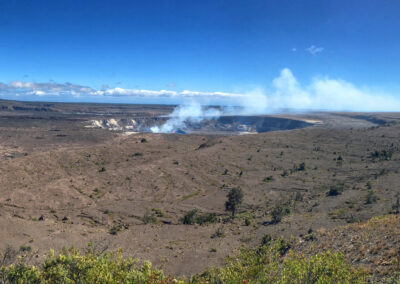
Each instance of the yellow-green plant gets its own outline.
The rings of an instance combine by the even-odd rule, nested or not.
[[[225,267],[221,268],[214,268],[192,278],[191,283],[286,283],[284,284],[298,283],[365,283],[364,275],[359,271],[352,268],[350,264],[346,262],[343,255],[338,253],[327,252],[317,255],[308,257],[302,256],[297,256],[292,250],[282,256],[282,240],[277,240],[269,245],[265,245],[257,249],[243,249],[239,255],[232,258],[228,258]]]
[[[61,253],[56,256],[52,250],[40,268],[19,262],[15,265],[0,268],[0,283],[105,283],[182,283],[184,282],[165,276],[161,270],[153,270],[150,262],[145,262],[141,265],[136,261],[131,258],[123,258],[121,251],[100,255],[93,251],[90,246],[88,252],[83,254],[73,248],[69,249],[63,249]]]
[[[297,255],[292,251],[287,251],[289,242],[279,239],[255,249],[243,249],[239,255],[228,258],[225,267],[219,268],[213,268],[193,277],[188,281],[193,284],[202,283],[280,283],[284,284],[295,283],[366,283],[364,275],[349,264],[340,253],[325,252],[318,255],[307,257],[303,255]],[[161,270],[153,269],[150,262],[139,263],[131,258],[124,258],[121,251],[100,255],[90,247],[84,255],[74,248],[68,249],[63,249],[61,253],[57,255],[52,250],[40,267],[24,264],[21,260],[13,265],[0,267],[0,283],[106,283],[147,283],[152,284],[187,283],[187,280],[165,276]]]

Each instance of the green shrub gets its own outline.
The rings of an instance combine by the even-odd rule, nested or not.
[[[115,235],[120,231],[124,229],[123,228],[122,224],[116,223],[110,228],[109,232],[110,234]]]
[[[243,200],[244,194],[241,188],[234,188],[230,190],[227,196],[227,200],[228,199],[225,204],[225,209],[232,212],[232,216],[234,217],[237,210],[241,204]]]
[[[226,236],[224,231],[222,227],[221,227],[217,229],[216,232],[211,235],[211,238],[224,238]]]
[[[154,214],[156,217],[164,217],[165,214],[163,210],[156,208],[152,208],[151,210]]]
[[[181,220],[182,223],[187,225],[198,224],[203,225],[209,223],[217,223],[218,221],[217,217],[215,213],[210,213],[200,214],[199,215],[198,210],[194,209],[185,214],[183,218]]]
[[[72,248],[68,250],[64,249],[57,257],[52,250],[42,265],[38,267],[27,265],[21,262],[14,265],[0,267],[0,282],[3,283],[92,283],[184,283],[184,281],[165,276],[161,270],[153,270],[150,262],[145,262],[140,266],[137,260],[129,258],[123,258],[121,251],[113,253],[107,253],[101,256],[90,248],[86,254],[81,254],[80,252]]]
[[[378,198],[372,190],[369,190],[365,198],[365,204],[371,204],[376,203],[379,198]]]
[[[361,273],[351,267],[342,254],[337,253],[327,252],[309,257],[300,255],[296,255],[291,251],[282,257],[281,249],[286,247],[280,239],[267,246],[263,246],[258,249],[243,249],[238,256],[227,258],[226,265],[222,268],[214,268],[192,278],[192,283],[286,283],[367,283]]]
[[[187,225],[191,225],[195,223],[196,213],[197,215],[197,210],[195,209],[192,210],[186,213],[182,219],[181,218],[182,223]]]
[[[303,201],[303,197],[304,197],[302,193],[298,192],[297,191],[294,197],[294,200],[297,201]]]
[[[154,224],[158,223],[156,213],[152,211],[153,212],[146,211],[143,216],[142,219],[142,221],[146,224],[150,224],[148,223]]]
[[[378,159],[379,160],[390,160],[392,158],[394,151],[393,147],[392,149],[376,150],[370,154],[371,159],[374,161]]]
[[[261,244],[262,246],[266,245],[270,245],[270,244],[272,240],[272,239],[271,235],[267,234],[265,234],[262,239]]]
[[[217,217],[215,213],[205,213],[207,214],[199,215],[198,215],[195,221],[196,223],[201,225],[209,223],[216,223],[218,221]]]
[[[271,213],[271,218],[272,218],[271,222],[274,224],[276,224],[280,222],[285,215],[290,214],[290,209],[286,207],[282,206],[282,204],[276,204],[272,210]]]
[[[400,196],[398,195],[395,202],[392,206],[393,214],[399,214],[400,212]]]
[[[264,182],[269,182],[274,180],[274,177],[272,176],[268,176],[264,178],[263,181]]]
[[[20,251],[25,252],[30,252],[32,250],[31,246],[22,245],[21,247],[20,245]]]
[[[331,186],[328,192],[327,191],[327,196],[336,196],[341,194],[343,190],[343,185],[339,184],[340,185]]]
[[[367,283],[365,277],[360,271],[353,269],[340,253],[327,252],[308,257],[297,255],[289,250],[287,241],[279,239],[273,242],[255,249],[242,249],[239,255],[227,258],[225,266],[221,268],[213,268],[193,277],[189,283],[283,283]],[[178,283],[182,284],[188,282],[183,279],[176,279],[164,275],[162,271],[153,269],[151,263],[146,261],[142,264],[137,260],[130,258],[123,258],[121,251],[101,255],[93,250],[90,244],[87,252],[83,254],[73,248],[69,249],[63,249],[61,253],[56,256],[52,250],[42,264],[38,267],[25,264],[21,262],[0,268],[0,283],[10,284],[15,283],[80,283],[84,284],[95,283]],[[216,252],[215,247],[209,252]]]

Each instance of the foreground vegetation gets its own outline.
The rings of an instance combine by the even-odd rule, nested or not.
[[[343,254],[328,252],[309,257],[295,255],[289,248],[288,243],[280,239],[268,245],[264,245],[257,249],[243,249],[239,255],[228,259],[225,267],[212,269],[192,278],[193,283],[364,283],[366,280],[365,275],[360,271],[353,268],[345,260]]]
[[[139,263],[131,258],[123,258],[121,251],[101,255],[97,253],[89,246],[89,250],[84,255],[73,248],[64,250],[56,256],[52,250],[40,267],[33,266],[25,264],[20,260],[17,264],[0,267],[0,283],[364,283],[365,279],[363,274],[349,265],[341,254],[327,252],[310,257],[298,256],[289,250],[290,246],[288,242],[279,239],[273,242],[269,242],[256,249],[243,249],[238,256],[228,258],[224,268],[214,268],[188,279],[165,276],[161,270],[153,269],[150,262]]]

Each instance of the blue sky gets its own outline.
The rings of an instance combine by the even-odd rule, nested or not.
[[[400,2],[395,0],[319,1],[215,0],[190,1],[186,0],[131,1],[19,0],[0,0],[0,97],[7,98],[61,100],[130,101],[132,97],[140,97],[134,102],[176,102],[186,89],[191,91],[191,97],[198,95],[212,99],[215,92],[221,92],[225,98],[232,94],[244,94],[258,90],[275,94],[279,92],[273,82],[281,77],[283,70],[289,69],[302,90],[312,96],[319,95],[309,90],[316,80],[336,80],[347,84],[368,95],[399,97],[400,85]],[[136,95],[138,90],[171,91],[173,95],[165,92],[159,96]],[[65,83],[90,89],[91,96],[85,96],[89,89],[79,89],[71,95],[71,90]],[[104,95],[104,90],[113,90],[108,97]],[[120,89],[131,91],[116,95]],[[31,84],[19,85],[14,82]],[[216,94],[217,101],[221,96]]]

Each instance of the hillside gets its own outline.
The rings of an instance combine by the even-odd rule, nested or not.
[[[4,253],[7,248],[21,254],[27,246],[34,256],[30,261],[35,264],[41,261],[50,248],[58,249],[71,246],[84,249],[89,241],[99,251],[114,251],[121,247],[125,255],[151,260],[155,266],[172,275],[193,275],[210,267],[223,265],[226,256],[238,253],[239,247],[257,247],[265,235],[302,240],[312,233],[316,240],[302,242],[297,248],[302,252],[315,252],[329,248],[343,252],[355,265],[362,264],[379,278],[387,276],[396,269],[393,262],[399,242],[398,217],[387,217],[363,223],[373,217],[390,213],[399,193],[400,145],[400,116],[396,114],[308,114],[296,118],[320,120],[324,123],[301,129],[234,136],[207,134],[189,135],[140,133],[127,136],[104,129],[89,129],[84,127],[92,117],[70,116],[56,120],[33,114],[32,122],[9,124],[11,114],[7,111],[2,113],[0,129],[0,227],[8,229],[0,231],[0,252]],[[225,211],[226,196],[230,189],[239,187],[244,191],[244,201],[235,219],[231,220],[229,212]],[[197,209],[197,215],[215,213],[217,223],[185,225],[180,219],[193,209]],[[274,222],[271,216],[277,207],[281,220]]]

